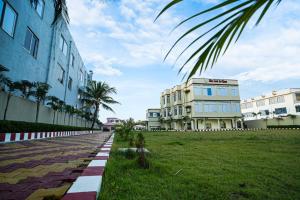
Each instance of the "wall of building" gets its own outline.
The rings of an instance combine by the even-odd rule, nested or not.
[[[0,51],[0,64],[6,67],[10,70],[7,74],[13,81],[25,80],[46,82],[46,79],[48,71],[48,66],[50,54],[50,49],[52,34],[51,24],[54,16],[53,0],[45,1],[44,17],[42,19],[31,6],[29,0],[18,1],[14,0],[6,0],[17,13],[17,22],[15,28],[15,32],[13,37],[9,36],[5,31],[0,28],[0,42],[1,46]],[[37,56],[35,59],[24,47],[26,32],[29,27],[35,35],[39,38],[39,46]]]
[[[55,23],[53,39],[53,44],[51,57],[49,77],[48,82],[52,87],[49,92],[50,95],[56,96],[64,101],[68,104],[72,105],[78,108],[81,107],[81,103],[78,97],[78,88],[84,88],[87,84],[87,79],[88,73],[85,67],[81,57],[69,30],[68,25],[64,19],[61,18]],[[63,36],[67,43],[69,48],[68,47],[67,55],[65,55],[60,48],[61,35]],[[64,82],[62,83],[58,80],[60,68],[61,67],[65,70]],[[72,80],[72,86],[70,90],[68,87],[68,82],[70,77]],[[71,60],[72,54],[74,57],[74,65],[72,65]],[[81,71],[82,73],[82,79],[81,76]]]
[[[8,106],[7,115],[7,120],[31,122],[35,122],[36,110],[36,103],[30,100],[27,100],[20,97],[12,96]],[[86,120],[76,116],[72,116],[67,113],[63,112],[56,112],[55,124],[62,125],[66,125],[80,127],[91,127],[91,122],[86,121]],[[44,123],[53,124],[54,111],[50,108],[46,106],[42,105],[41,104],[39,118],[39,123]],[[7,100],[7,93],[1,92],[0,95],[0,120],[3,120],[4,112]]]
[[[288,117],[284,117],[280,119],[264,119],[252,120],[246,121],[244,122],[246,126],[245,128],[261,128],[265,129],[268,126],[281,126],[296,125],[300,125],[300,116],[297,116],[296,119],[293,120],[292,118]]]
[[[0,28],[0,42],[1,46],[0,51],[0,64],[9,69],[9,72],[6,72],[6,76],[15,81],[27,80],[31,82],[36,82],[36,81],[48,83],[51,87],[48,94],[55,96],[68,104],[78,108],[82,106],[78,96],[78,89],[86,86],[88,77],[89,75],[84,65],[81,57],[70,32],[67,17],[63,14],[59,16],[55,23],[53,23],[55,14],[54,0],[50,0],[44,1],[45,5],[43,15],[41,18],[32,6],[29,0],[18,1],[14,0],[5,0],[14,9],[17,14],[17,18],[13,38]],[[26,34],[28,28],[35,34],[39,41],[37,54],[36,58],[32,56],[24,46],[25,42]],[[62,34],[67,42],[68,48],[67,55],[64,55],[60,48],[60,40]],[[58,80],[59,75],[58,64],[59,63],[65,71],[64,81],[62,85]],[[70,62],[70,55],[74,55],[75,61],[74,68]],[[72,88],[68,90],[68,82],[70,76],[72,79]],[[80,69],[84,75],[81,81],[80,79]]]
[[[298,115],[300,115],[300,112],[297,112],[296,107],[296,106],[300,106],[300,102],[299,97],[296,97],[296,94],[300,95],[300,89],[287,89],[283,90],[277,91],[260,96],[249,99],[243,100],[241,103],[242,112],[246,121],[259,119],[270,118],[281,116],[285,116],[289,114]],[[285,108],[287,112],[285,113],[280,114],[272,113],[279,108]],[[271,98],[273,100],[276,98],[281,98],[281,100],[283,101],[270,103]],[[269,113],[269,115],[265,115],[264,112],[266,109]],[[264,102],[263,106],[259,103]]]

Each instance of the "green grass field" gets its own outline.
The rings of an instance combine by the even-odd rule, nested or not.
[[[150,150],[152,155],[148,156],[150,164],[150,169],[140,169],[136,163],[136,159],[132,160],[126,159],[123,154],[117,153],[117,147],[128,147],[128,142],[124,142],[117,134],[111,155],[105,170],[105,175],[99,199],[131,199],[152,199],[168,199],[172,200],[177,199],[256,199],[300,199],[300,130],[268,130],[252,132],[208,132],[198,133],[162,132],[145,132],[146,148]]]

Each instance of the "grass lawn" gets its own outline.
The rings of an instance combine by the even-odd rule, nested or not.
[[[162,132],[143,132],[146,139],[146,148],[150,150],[152,155],[148,156],[150,164],[150,169],[140,169],[136,163],[136,159],[129,160],[116,151],[118,147],[127,147],[128,143],[124,141],[116,134],[111,155],[105,170],[105,175],[99,199],[130,199],[147,199],[151,200],[178,199],[251,199],[300,199],[300,130],[266,130],[266,131],[244,132],[208,132],[198,133]]]

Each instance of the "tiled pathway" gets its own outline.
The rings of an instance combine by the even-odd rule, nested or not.
[[[48,139],[22,142],[18,143],[4,144],[0,144],[0,200],[20,200],[27,199],[29,200],[38,199],[42,200],[44,197],[53,195],[60,197],[67,191],[71,184],[82,172],[82,171],[96,155],[96,148],[102,144],[109,137],[109,133],[95,133],[88,135],[74,136]]]

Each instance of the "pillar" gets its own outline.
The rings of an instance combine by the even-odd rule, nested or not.
[[[220,124],[220,119],[218,119],[218,129],[221,129]]]
[[[191,129],[194,130],[195,129],[194,126],[194,120],[192,118],[191,123]]]
[[[231,119],[232,123],[231,122],[232,126],[231,128],[233,129],[234,127],[234,123],[235,125],[234,119]]]

